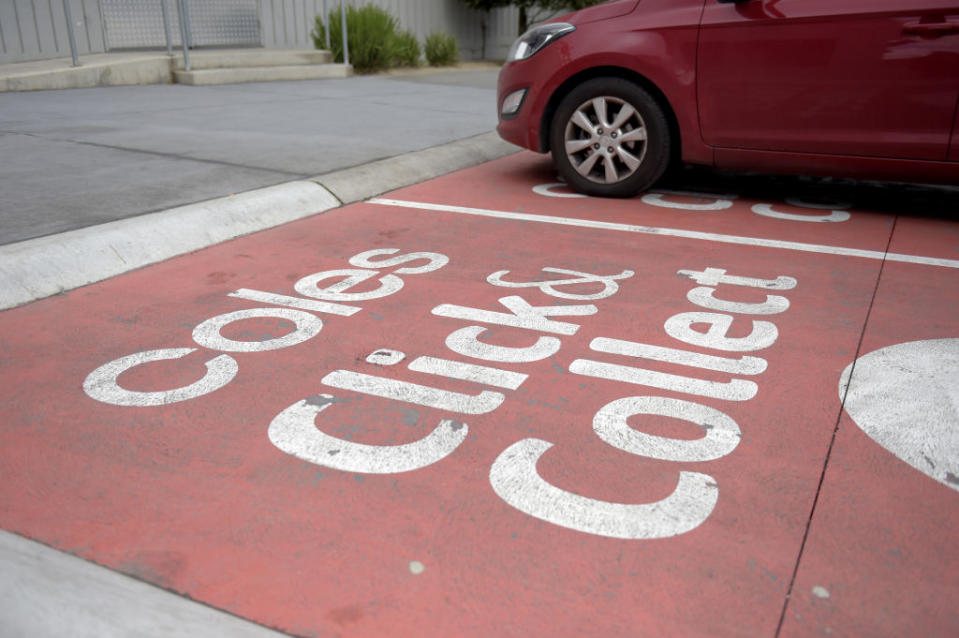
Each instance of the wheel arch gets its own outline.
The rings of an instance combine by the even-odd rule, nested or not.
[[[681,157],[681,134],[677,117],[669,101],[664,94],[654,83],[644,76],[630,69],[618,66],[598,66],[582,70],[566,79],[551,95],[544,109],[539,129],[539,150],[544,153],[550,152],[550,133],[552,122],[560,103],[575,87],[586,81],[603,77],[619,78],[633,82],[645,90],[663,110],[669,127],[671,157],[678,162]]]

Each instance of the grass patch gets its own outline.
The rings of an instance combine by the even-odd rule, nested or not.
[[[367,5],[359,8],[351,6],[346,8],[346,20],[348,44],[351,64],[358,72],[373,72],[391,68],[394,63],[397,33],[397,20],[383,9],[372,5]],[[338,7],[329,13],[329,30],[323,22],[322,16],[316,15],[314,28],[311,33],[316,49],[330,49],[336,62],[343,63],[342,12]]]
[[[457,41],[453,36],[446,34],[435,34],[428,36],[425,43],[425,53],[427,61],[430,66],[449,66],[458,62],[459,56]]]

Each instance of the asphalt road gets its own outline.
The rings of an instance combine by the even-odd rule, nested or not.
[[[155,85],[0,94],[0,156],[9,159],[0,164],[0,245],[48,235],[308,177],[489,132],[495,128],[495,71],[473,69],[327,80],[244,84],[205,87]]]

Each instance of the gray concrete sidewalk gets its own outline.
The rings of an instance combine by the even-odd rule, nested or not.
[[[0,164],[0,245],[7,244],[314,176],[490,132],[495,126],[495,66],[449,72],[400,74],[292,82],[256,83],[205,87],[158,85],[0,93],[0,155],[7,160]]]
[[[457,69],[423,69],[341,79],[255,83],[203,87],[166,84],[0,93],[0,173],[0,309],[9,308],[236,237],[472,165],[518,150],[495,136],[495,65],[468,63]]]

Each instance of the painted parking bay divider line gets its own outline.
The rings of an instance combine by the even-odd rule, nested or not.
[[[825,245],[712,233],[679,229],[646,226],[555,216],[485,209],[383,198],[372,198],[367,203],[385,206],[407,208],[435,212],[445,212],[494,218],[542,223],[671,237],[759,247],[777,248],[787,250],[899,262],[959,269],[959,260],[955,260]]]

